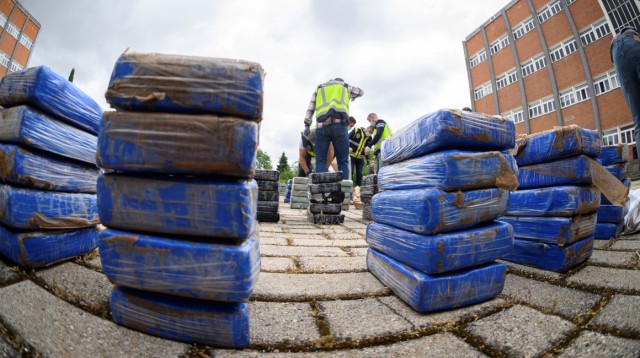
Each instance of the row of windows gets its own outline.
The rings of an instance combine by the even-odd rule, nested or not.
[[[580,38],[583,46],[586,46],[605,36],[610,33],[609,24],[604,20],[590,26],[588,29],[580,33]]]
[[[616,145],[621,143],[624,144],[635,144],[635,136],[634,132],[633,125],[629,125],[624,127],[611,129],[612,130],[603,131],[602,140],[604,145]]]
[[[483,85],[482,85],[474,90],[474,96],[475,100],[479,100],[479,99],[484,97],[489,94],[493,93],[492,84],[489,82]]]
[[[523,77],[529,76],[533,73],[538,71],[543,68],[546,67],[546,62],[544,56],[545,55],[540,55],[540,56],[533,58],[526,62],[521,65],[523,74]]]
[[[20,39],[20,43],[24,45],[27,49],[31,50],[33,43],[31,39],[23,34]]]
[[[10,21],[8,27],[6,28],[7,32],[11,34],[16,40],[20,34],[20,29],[12,23]],[[23,34],[20,38],[20,43],[24,45],[27,49],[31,50],[33,45],[33,41],[28,37]],[[7,23],[7,19],[3,13],[0,13],[0,26],[4,29]]]
[[[24,69],[25,68],[13,61],[10,61],[10,59],[5,53],[1,52],[0,53],[0,65],[4,66],[9,68],[11,72],[19,71]],[[10,62],[12,64],[9,66]]]
[[[555,109],[555,104],[553,98],[548,98],[546,99],[542,99],[528,104],[529,118],[535,118],[554,111]]]
[[[552,62],[555,62],[571,54],[572,53],[577,51],[577,45],[575,40],[573,38],[563,42],[550,49],[550,57]]]
[[[640,12],[637,6],[632,1],[624,0],[603,0],[602,3],[607,11],[607,12],[612,23],[614,32],[618,33],[621,28],[627,25],[631,25],[637,28],[640,27]]]
[[[498,89],[500,89],[508,85],[517,81],[517,75],[515,70],[506,73],[496,79],[497,90]]]
[[[560,12],[562,9],[560,2],[560,0],[557,0],[553,2],[546,5],[540,10],[539,10],[537,14],[539,22],[542,23],[546,21],[554,15]]]
[[[523,109],[516,109],[512,110],[501,115],[508,119],[513,121],[515,124],[520,123],[524,121],[523,113]]]
[[[470,67],[472,68],[474,67],[485,60],[486,60],[487,56],[486,55],[486,51],[484,50],[482,50],[479,52],[474,56],[470,59]]]
[[[536,27],[532,17],[528,19],[523,22],[523,23],[512,30],[514,38],[517,39],[521,37]]]
[[[509,39],[507,35],[504,35],[500,38],[490,46],[490,52],[492,55],[509,45]]]

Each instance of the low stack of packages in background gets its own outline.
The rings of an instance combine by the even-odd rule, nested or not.
[[[348,195],[342,190],[341,183],[344,176],[340,170],[336,172],[315,173],[309,174],[308,195],[309,205],[307,213],[309,222],[316,224],[338,224],[344,222],[344,217],[341,213],[343,202]]]
[[[363,204],[363,210],[362,215],[363,219],[371,221],[372,220],[371,211],[371,202],[374,195],[378,193],[378,187],[377,174],[371,174],[364,177],[362,182],[361,193],[361,200]]]
[[[98,104],[74,85],[48,68],[41,66],[7,74],[0,83],[0,103],[5,109],[0,110],[0,231],[0,253],[11,262],[25,268],[39,268],[89,252],[98,246],[99,220],[96,201],[96,182],[100,171],[95,164],[97,137],[102,111]]]
[[[506,256],[504,260],[558,272],[565,272],[589,258],[592,252],[594,235],[596,224],[596,211],[600,205],[601,190],[592,185],[591,165],[600,152],[600,139],[597,132],[573,125],[531,135],[519,140],[514,151],[519,170],[518,180],[519,184],[518,190],[510,195],[508,215],[499,220],[512,224],[514,231],[515,243],[513,252]]]
[[[289,203],[291,202],[292,186],[293,179],[289,179],[287,182],[286,187],[286,192],[284,198],[284,203]]]
[[[249,319],[247,302],[257,281],[260,269],[257,222],[258,187],[254,177],[263,97],[263,70],[259,64],[246,61],[153,54],[124,53],[116,62],[106,94],[107,101],[118,110],[104,113],[98,144],[98,165],[107,171],[98,180],[98,207],[101,220],[108,229],[100,234],[99,250],[104,274],[116,285],[111,296],[110,307],[115,323],[157,336],[185,342],[237,348],[249,345]]]
[[[279,204],[279,172],[276,170],[256,170],[254,179],[257,181],[258,187],[258,199],[257,220],[260,222],[277,222],[281,219],[278,212]]]
[[[628,209],[626,205],[614,205],[602,194],[600,203],[600,207],[597,211],[597,222],[594,237],[595,239],[606,240],[618,237],[624,229],[624,218]],[[623,144],[608,146],[602,146],[600,154],[597,159],[604,167],[628,188],[630,188],[631,180],[628,176],[628,169],[629,150],[628,145]]]
[[[349,206],[351,202],[351,195],[353,188],[353,181],[351,180],[342,180],[341,183],[341,189],[344,194],[345,192],[345,197],[342,203],[342,210],[349,210]]]
[[[280,183],[279,181],[278,186],[279,196],[283,196],[283,198],[286,194],[287,188],[287,184],[285,183]]]
[[[372,214],[374,222],[367,227],[366,239],[370,247],[367,254],[367,268],[415,311],[426,312],[452,308],[484,301],[496,296],[503,290],[507,265],[493,261],[512,251],[513,233],[510,224],[494,220],[506,212],[509,192],[517,187],[517,168],[513,156],[500,152],[514,147],[515,131],[513,122],[502,118],[454,110],[442,110],[421,117],[383,142],[381,152],[383,164],[377,176],[380,191],[372,198]]]
[[[307,209],[308,207],[309,201],[307,193],[307,186],[309,179],[306,177],[294,177],[292,180],[292,185],[290,203],[290,209]]]

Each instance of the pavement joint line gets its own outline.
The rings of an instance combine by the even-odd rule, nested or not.
[[[339,247],[341,250],[345,252],[348,256],[349,257],[356,257],[355,253],[352,252],[349,247]]]
[[[303,273],[301,262],[299,257],[295,256],[290,256],[290,259],[293,261],[294,265],[294,273]]]
[[[0,335],[4,336],[5,341],[20,353],[21,357],[28,357],[26,358],[35,357],[41,357],[42,355],[31,345],[27,341],[11,330],[9,325],[5,323],[3,319],[0,316]]]
[[[293,297],[289,297],[285,299],[279,298],[271,298],[259,297],[259,298],[252,296],[248,301],[263,302],[278,302],[282,303],[293,302],[300,302],[323,301],[342,301],[359,300],[369,298],[385,297],[393,295],[393,293],[385,294],[387,293],[364,293],[362,294],[348,294],[341,296],[330,295],[324,296],[309,296]],[[308,273],[304,272],[303,274],[315,274],[313,273]]]
[[[584,329],[580,326],[579,325],[561,339],[557,342],[553,344],[550,348],[541,354],[539,355],[542,357],[546,357],[553,356],[558,353],[563,349],[569,346],[572,341],[577,338]]]
[[[495,348],[488,343],[484,341],[481,337],[476,336],[467,331],[464,326],[460,326],[453,329],[451,331],[454,335],[461,339],[467,344],[476,349],[485,355],[490,357],[503,358],[509,358],[499,350]]]
[[[320,334],[320,338],[315,344],[316,346],[330,348],[335,344],[335,338],[331,332],[330,326],[326,320],[326,317],[319,306],[316,300],[313,300],[309,302],[312,311],[311,313],[315,320],[316,325]]]
[[[497,295],[497,297],[511,303],[528,307],[535,310],[547,315],[552,315],[557,316],[574,324],[578,326],[583,326],[593,318],[600,310],[603,306],[599,305],[602,298],[600,300],[590,307],[588,312],[580,315],[585,316],[579,319],[578,316],[568,316],[561,313],[556,312],[551,309],[536,305],[523,300],[520,300],[512,298],[503,294]],[[593,311],[595,308],[599,308],[595,312]]]

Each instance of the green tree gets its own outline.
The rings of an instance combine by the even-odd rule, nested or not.
[[[269,170],[273,169],[271,159],[268,154],[260,149],[258,149],[257,156],[256,170],[257,169],[264,169]]]
[[[279,160],[279,162],[277,166],[277,170],[282,174],[282,173],[287,171],[291,171],[291,167],[290,169],[288,162],[288,159],[284,151],[282,154]]]

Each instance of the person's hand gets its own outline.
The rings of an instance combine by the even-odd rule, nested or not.
[[[373,170],[374,168],[374,164],[372,161],[369,165],[370,169]]]
[[[365,147],[364,152],[365,155],[369,155],[370,153],[370,149],[369,147]]]

